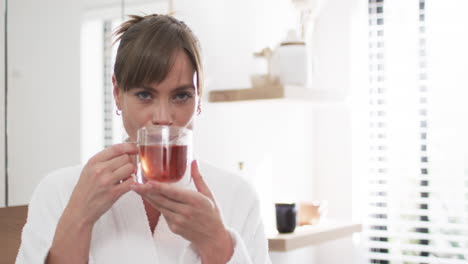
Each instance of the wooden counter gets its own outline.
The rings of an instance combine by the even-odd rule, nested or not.
[[[356,232],[360,232],[362,229],[362,224],[346,221],[332,220],[328,219],[316,225],[304,226],[297,227],[293,233],[284,234],[280,234],[276,231],[273,231],[267,234],[269,242],[269,251],[287,251],[314,245],[344,237],[349,236]]]

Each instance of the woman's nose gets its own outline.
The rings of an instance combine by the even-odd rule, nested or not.
[[[168,105],[163,103],[162,103],[157,106],[155,106],[155,108],[153,112],[152,120],[152,124],[155,125],[172,125],[173,123],[173,119]]]

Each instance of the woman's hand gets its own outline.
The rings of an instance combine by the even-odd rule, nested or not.
[[[137,147],[131,143],[124,143],[111,146],[92,157],[84,167],[82,171],[78,182],[71,196],[67,209],[72,210],[82,219],[89,224],[93,224],[124,194],[129,191],[133,180],[130,175],[135,172],[136,167],[133,163],[131,155],[139,153]]]
[[[138,151],[135,145],[130,143],[123,143],[114,145],[100,152],[90,159],[83,169],[67,205],[58,223],[51,248],[50,249],[46,261],[47,264],[61,263],[87,263],[88,261],[92,230],[95,223],[124,193],[128,192],[133,181],[131,174],[135,171],[135,167],[130,156],[137,153]]]
[[[191,167],[191,175],[198,191],[190,190],[168,184],[151,181],[143,185],[132,185],[132,189],[138,193],[157,210],[163,214],[167,221],[171,231],[179,235],[192,242],[197,249],[204,264],[211,263],[226,263],[231,257],[233,253],[233,243],[230,234],[225,227],[222,220],[221,214],[217,206],[213,195],[203,179],[198,169],[198,164],[194,160]]]

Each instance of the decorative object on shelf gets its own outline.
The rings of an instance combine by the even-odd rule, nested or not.
[[[313,225],[317,224],[323,220],[326,216],[326,214],[328,210],[328,202],[326,201],[316,201],[314,202],[303,202],[299,204],[298,215],[298,222],[300,226],[305,225]]]
[[[298,22],[302,39],[306,42],[311,39],[315,27],[315,23],[320,12],[324,4],[325,0],[291,0],[291,1],[299,13],[298,18]]]
[[[312,74],[316,65],[313,53],[313,42],[311,37],[318,14],[325,0],[291,0],[298,11],[298,30],[293,29],[289,30],[285,39],[274,49],[267,47],[253,54],[255,58],[264,58],[267,62],[267,74],[254,74],[250,76],[251,88],[210,91],[209,102],[222,102],[248,100],[289,98],[303,100],[321,100],[319,93],[310,88],[312,87]]]
[[[310,57],[308,53],[307,47],[304,41],[300,39],[295,30],[289,30],[286,37],[275,50],[271,60],[271,75],[275,78],[279,78],[281,84],[286,85],[296,85],[306,87],[310,86],[311,76],[312,70]]]
[[[256,58],[264,58],[267,62],[267,75],[252,75],[251,80],[252,86],[255,87],[264,85],[264,81],[273,82],[277,81],[274,79],[276,79],[273,75],[272,63],[273,51],[268,47],[267,47],[258,52],[256,52],[252,55]],[[266,76],[266,80],[263,80],[260,84],[258,81],[263,78],[264,79]]]
[[[273,75],[273,67],[272,63],[273,51],[268,47],[261,51],[253,54],[255,58],[262,58],[266,59],[268,69],[267,74],[256,74],[250,76],[251,88],[245,89],[222,90],[210,92],[209,100],[212,102],[245,100],[266,99],[284,98],[284,89],[278,77]]]
[[[277,203],[275,204],[276,214],[276,223],[277,229],[279,233],[290,233],[295,231],[297,220],[296,214],[297,216],[297,211],[296,204],[294,203]]]

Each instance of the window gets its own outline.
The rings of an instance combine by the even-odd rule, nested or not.
[[[367,124],[360,132],[368,134],[367,151],[363,151],[368,157],[361,165],[365,168],[364,195],[362,212],[364,221],[363,244],[367,263],[468,263],[468,121],[468,111],[465,102],[468,98],[467,81],[468,58],[466,32],[468,20],[461,10],[468,6],[464,1],[434,1],[418,0],[402,1],[368,0],[369,33],[368,58],[369,64],[368,111]]]
[[[112,46],[113,39],[112,34],[115,28],[123,21],[119,18],[111,18],[99,19],[94,18],[83,21],[81,39],[82,44],[81,69],[82,83],[81,104],[82,140],[81,144],[82,154],[82,163],[86,162],[89,158],[104,148],[123,140],[124,136],[121,124],[120,117],[115,114],[116,109],[113,97],[113,88],[111,79],[113,72],[113,66],[117,45]]]

